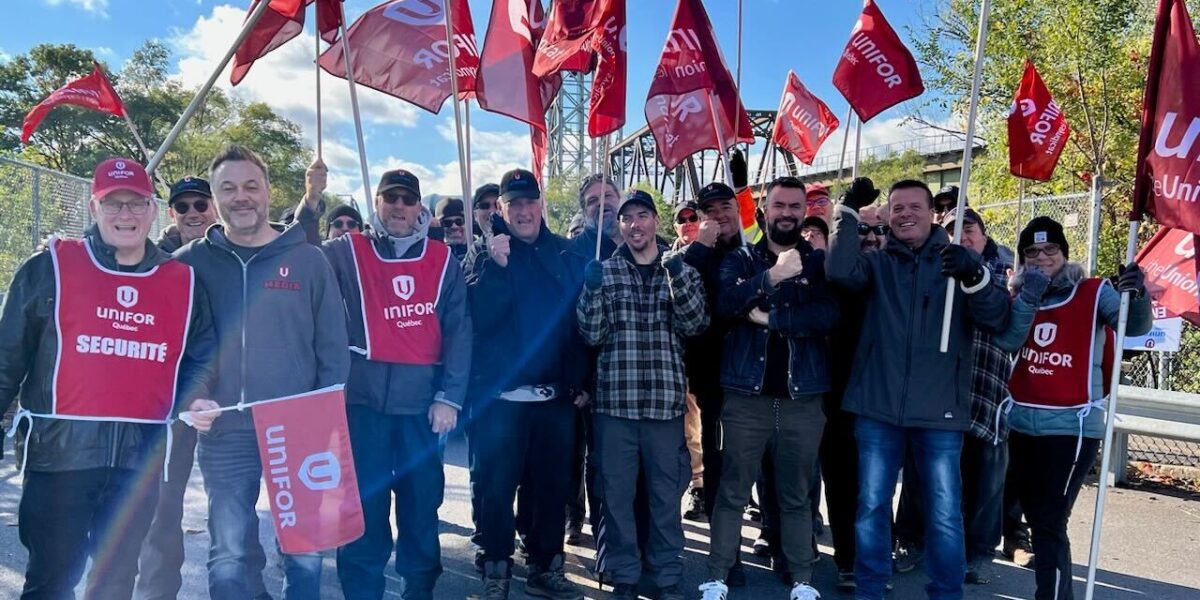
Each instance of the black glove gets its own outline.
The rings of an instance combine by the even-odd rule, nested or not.
[[[948,277],[952,277],[958,280],[967,287],[975,286],[984,279],[984,268],[978,254],[968,248],[955,244],[949,244],[940,251],[942,262],[941,275]]]
[[[671,278],[677,278],[682,274],[684,265],[683,257],[681,252],[676,252],[661,262],[663,266]]]
[[[1118,292],[1129,292],[1133,298],[1141,298],[1146,292],[1144,273],[1137,264],[1134,264],[1119,267],[1116,288]]]
[[[1026,267],[1023,271],[1023,278],[1022,285],[1019,296],[1034,307],[1039,306],[1042,299],[1050,283],[1050,279],[1042,270],[1035,267]]]
[[[584,276],[584,282],[587,289],[593,291],[597,291],[602,287],[603,281],[603,270],[600,262],[593,260],[586,265]]]
[[[871,179],[864,177],[859,177],[854,179],[850,186],[842,195],[841,202],[848,207],[857,210],[870,205],[879,197],[880,191],[875,188]]]
[[[745,158],[740,149],[735,149],[731,155],[729,163],[732,178],[731,187],[735,190],[739,190],[748,186],[748,166]]]

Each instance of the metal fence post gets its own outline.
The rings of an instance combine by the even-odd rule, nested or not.
[[[1088,273],[1092,276],[1096,276],[1098,265],[1099,242],[1101,209],[1103,193],[1103,182],[1101,176],[1097,173],[1093,173],[1091,196],[1090,225],[1089,246],[1088,244],[1089,256]]]
[[[40,186],[41,174],[39,170],[35,169],[31,169],[32,173],[32,199],[31,234],[31,250],[36,249],[40,241],[40,214],[41,210],[40,195]]]

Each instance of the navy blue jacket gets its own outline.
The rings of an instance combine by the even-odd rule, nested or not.
[[[797,248],[803,257],[803,274],[772,287],[767,278],[767,270],[775,264],[776,256],[769,251],[765,240],[755,245],[729,253],[722,262],[716,312],[718,317],[732,321],[722,349],[721,384],[725,390],[745,394],[760,394],[763,389],[769,332],[776,332],[787,338],[790,351],[788,389],[793,398],[827,392],[831,389],[826,336],[833,330],[839,315],[838,305],[824,275],[824,254],[801,240]],[[749,321],[746,317],[755,306],[769,313],[768,328]]]

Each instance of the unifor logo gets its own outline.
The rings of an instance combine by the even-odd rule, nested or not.
[[[1046,347],[1055,341],[1057,330],[1057,325],[1053,323],[1043,323],[1036,326],[1034,330],[1034,340],[1036,344],[1042,347]]]
[[[415,292],[415,280],[412,276],[404,275],[396,276],[392,281],[393,289],[395,294],[402,299],[407,301],[412,297]]]
[[[298,476],[302,483],[311,490],[318,491],[333,489],[339,486],[341,477],[340,463],[337,458],[332,452],[324,451],[307,456],[300,467]]]
[[[138,290],[131,286],[121,286],[117,288],[116,295],[117,302],[122,306],[126,308],[131,308],[138,303]]]
[[[289,276],[290,270],[288,267],[284,266],[280,267],[278,271],[280,276],[285,278]]]
[[[120,170],[125,170],[126,168],[126,163],[123,161],[116,161],[114,164],[115,169]]]
[[[396,0],[387,6],[382,13],[387,18],[414,26],[444,25],[444,11],[442,3],[434,0]]]

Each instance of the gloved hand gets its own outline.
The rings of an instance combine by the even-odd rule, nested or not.
[[[941,250],[942,265],[941,274],[947,277],[952,277],[960,281],[964,286],[971,287],[978,284],[984,277],[983,265],[978,255],[972,250],[957,244],[949,244]]]
[[[841,202],[848,207],[857,210],[870,205],[879,197],[880,191],[875,188],[871,179],[864,177],[859,177],[854,179],[850,186],[843,194],[841,198]]]
[[[1050,278],[1040,269],[1033,267],[1026,267],[1023,272],[1023,281],[1019,296],[1028,303],[1035,307],[1039,306],[1042,299],[1050,283]]]
[[[683,257],[681,252],[676,252],[662,261],[662,264],[671,278],[677,278],[682,274],[684,265]]]
[[[601,263],[595,260],[591,260],[585,268],[584,277],[584,282],[587,289],[593,291],[597,291],[602,287],[603,279],[603,273]]]
[[[1137,264],[1119,266],[1116,288],[1118,292],[1129,292],[1133,298],[1141,298],[1146,292],[1144,273]]]
[[[736,191],[747,187],[748,183],[748,166],[745,158],[740,149],[735,149],[730,158],[729,164],[732,178],[731,187]]]

